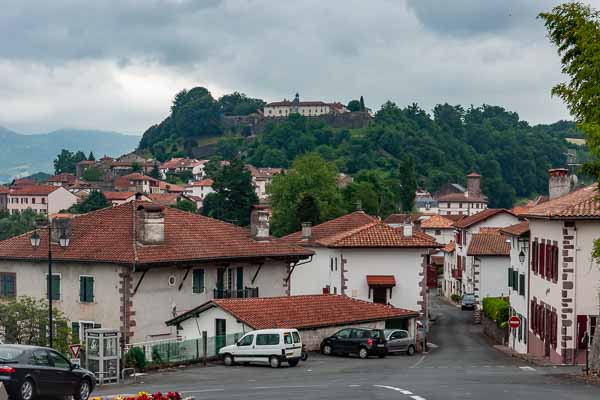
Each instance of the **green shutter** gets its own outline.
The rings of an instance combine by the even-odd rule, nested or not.
[[[197,269],[193,270],[193,293],[203,293],[204,291],[204,269]]]
[[[218,268],[217,273],[217,289],[222,290],[223,290],[224,286],[224,280],[225,272],[225,268]]]
[[[72,341],[75,345],[76,344],[80,342],[79,335],[79,329],[80,327],[78,322],[72,322]]]
[[[237,286],[237,290],[243,290],[244,288],[243,275],[244,277],[243,271],[243,267],[238,267],[237,270],[236,282]]]
[[[85,277],[81,277],[80,275],[80,302],[85,302]]]
[[[520,274],[519,279],[519,294],[524,296],[525,294],[525,274]]]
[[[60,300],[60,276],[58,275],[52,274],[51,283],[52,299],[50,300],[56,301]],[[46,297],[49,298],[49,292]],[[47,279],[48,281],[48,277],[47,275]]]
[[[513,287],[513,281],[512,283],[513,275],[513,269],[510,267],[508,270],[508,287]]]
[[[94,300],[94,278],[92,277],[87,277],[86,280],[86,301],[89,302],[93,302]]]

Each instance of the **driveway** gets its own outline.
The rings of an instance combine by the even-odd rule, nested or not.
[[[458,309],[434,297],[430,307],[437,319],[429,339],[436,346],[428,354],[409,357],[404,355],[391,356],[384,359],[373,358],[366,360],[347,357],[327,357],[317,354],[311,354],[308,361],[300,364],[295,368],[272,369],[264,366],[245,366],[227,367],[215,365],[204,368],[194,367],[175,372],[147,375],[143,384],[122,386],[104,386],[95,395],[108,395],[120,393],[135,393],[140,390],[161,391],[178,390],[185,396],[192,396],[198,399],[285,399],[297,397],[303,399],[399,399],[426,400],[472,399],[495,400],[515,399],[538,400],[566,399],[591,400],[600,398],[600,388],[583,384],[569,376],[579,368],[567,367],[533,367],[522,361],[508,357],[492,348],[476,326],[471,323],[472,313]]]

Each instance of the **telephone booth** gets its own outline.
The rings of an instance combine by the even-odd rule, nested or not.
[[[96,375],[98,384],[114,383],[118,383],[120,367],[119,335],[119,331],[115,329],[90,329],[86,331],[86,367]]]

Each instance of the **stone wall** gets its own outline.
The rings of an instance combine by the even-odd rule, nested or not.
[[[503,344],[508,343],[508,328],[499,328],[496,323],[488,318],[482,313],[481,317],[483,329],[484,334],[494,340],[495,344]]]

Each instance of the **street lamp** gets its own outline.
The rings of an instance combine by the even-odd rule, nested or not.
[[[48,302],[49,306],[48,311],[48,339],[49,347],[52,348],[53,346],[53,325],[52,288],[52,258],[51,235],[51,226],[49,225],[47,226],[48,236],[48,275],[47,282]],[[31,244],[34,249],[36,249],[40,246],[41,242],[40,236],[36,230],[30,238]],[[61,239],[61,247],[62,245],[62,237]]]
[[[525,260],[525,254],[523,250],[521,250],[518,256],[519,258],[520,263],[523,264]]]

